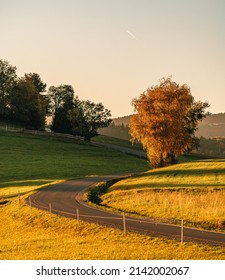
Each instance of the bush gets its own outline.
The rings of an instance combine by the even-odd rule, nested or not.
[[[93,187],[89,189],[88,193],[87,194],[87,200],[91,202],[99,205],[102,202],[101,195],[105,194],[110,186],[111,186],[115,183],[121,179],[113,179],[113,180],[102,182],[99,183]]]

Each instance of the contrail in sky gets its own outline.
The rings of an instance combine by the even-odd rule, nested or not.
[[[132,33],[130,31],[126,30],[127,33],[136,40],[138,40],[136,36]]]

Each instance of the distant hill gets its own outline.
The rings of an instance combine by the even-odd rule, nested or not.
[[[225,113],[221,113],[217,114],[213,114],[209,116],[206,117],[199,125],[199,129],[196,134],[199,138],[201,136],[206,138],[225,137]]]
[[[200,141],[200,146],[197,152],[208,156],[215,157],[220,157],[225,158],[225,113],[221,113],[219,114],[213,114],[206,117],[203,121],[199,123],[199,128],[195,135],[198,137],[202,137]],[[129,130],[128,126],[130,122],[131,114],[130,116],[126,116],[118,118],[113,119],[112,123],[109,127],[98,130],[100,134],[126,140],[130,140]]]
[[[199,137],[211,138],[216,137],[225,137],[225,113],[220,113],[218,114],[213,114],[209,116],[206,117],[203,121],[199,123],[199,128],[196,134]],[[130,116],[126,116],[113,119],[115,126],[120,126],[122,125],[126,127],[129,123],[130,122],[131,114]]]
[[[113,119],[114,124],[117,125],[121,125],[123,124],[125,126],[129,125],[130,121],[130,119],[132,115],[128,115],[130,116],[126,116]]]

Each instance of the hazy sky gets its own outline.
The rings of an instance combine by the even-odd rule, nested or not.
[[[128,115],[134,112],[130,101],[151,86],[158,84],[160,79],[172,75],[172,79],[177,83],[189,85],[196,100],[208,101],[211,105],[210,110],[213,113],[225,112],[225,0],[79,0],[0,0],[0,58],[7,60],[16,67],[18,76],[22,76],[26,73],[35,72],[39,74],[48,87],[63,84],[71,84],[81,100],[88,99],[95,102],[102,102],[106,108],[111,110],[113,117]]]

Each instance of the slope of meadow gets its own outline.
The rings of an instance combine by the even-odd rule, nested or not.
[[[63,139],[60,140],[49,137],[37,137],[21,134],[16,134],[0,133],[0,153],[1,157],[0,166],[0,195],[11,196],[19,191],[23,193],[37,187],[60,180],[65,180],[88,176],[122,173],[129,173],[137,171],[143,171],[148,169],[148,164],[146,160],[135,158],[128,155],[121,156],[121,153],[107,149],[96,147],[83,142],[75,142],[71,140]]]
[[[112,186],[105,195],[101,196],[102,201],[102,205],[106,205],[114,209],[152,218],[160,218],[168,221],[186,219],[186,225],[192,225],[208,229],[225,230],[225,210],[224,206],[225,198],[225,160],[198,160],[200,161],[188,162],[164,168],[151,170],[139,176],[120,181]]]

